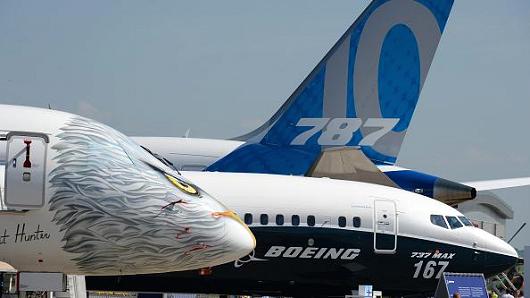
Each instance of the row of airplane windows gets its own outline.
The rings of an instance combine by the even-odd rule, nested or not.
[[[441,227],[447,229],[452,228],[450,229],[455,229],[460,228],[464,226],[474,226],[471,222],[470,220],[463,216],[455,217],[457,216],[445,216],[445,217],[441,215],[432,215],[431,214],[430,219],[433,224]]]
[[[269,218],[268,214],[260,214],[259,219],[259,223],[262,225],[269,225]],[[254,223],[253,215],[249,213],[245,213],[244,217],[244,221],[248,226]],[[339,216],[337,222],[339,227],[345,227],[348,225],[346,216]],[[284,225],[285,221],[285,217],[281,214],[277,214],[275,218],[275,223],[280,226]],[[300,226],[300,215],[292,215],[290,223],[293,226]],[[307,226],[315,226],[316,222],[316,218],[312,215],[307,215],[306,222]],[[353,217],[351,222],[353,227],[358,228],[361,226],[361,217]]]

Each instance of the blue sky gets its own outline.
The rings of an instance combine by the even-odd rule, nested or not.
[[[182,136],[189,127],[192,137],[228,138],[245,133],[269,118],[298,85],[369,1],[336,0],[332,1],[305,0],[235,1],[26,1],[2,0],[0,8],[0,102],[55,108],[81,114],[104,122],[130,135]],[[530,117],[530,1],[456,0],[400,155],[398,164],[460,181],[526,176],[530,176]],[[498,192],[516,211],[516,218],[508,224],[508,232],[510,236],[521,223],[530,219],[530,188]],[[530,244],[530,232],[528,228],[512,243],[519,247]]]

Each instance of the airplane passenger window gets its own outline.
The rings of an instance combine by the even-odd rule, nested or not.
[[[448,229],[448,227],[445,221],[443,216],[439,215],[431,215],[430,218],[432,224]]]
[[[300,217],[297,215],[292,215],[291,222],[292,225],[294,226],[298,226],[300,223]]]
[[[253,220],[252,214],[248,213],[247,212],[244,216],[244,220],[245,224],[249,225],[252,224]]]
[[[268,223],[268,215],[266,214],[261,214],[260,217],[260,221],[261,225],[267,225]]]
[[[462,227],[463,227],[462,223],[460,223],[460,222],[456,217],[452,216],[446,216],[447,222],[448,222],[451,229],[456,229]]]
[[[359,228],[361,225],[361,218],[359,217],[354,217],[353,220],[353,225],[355,228]]]
[[[458,219],[460,219],[461,222],[466,226],[472,226],[474,225],[470,222],[469,218],[468,220],[465,216],[459,216]]]
[[[307,218],[307,225],[310,226],[314,226],[315,224],[315,217],[313,215],[309,215]]]
[[[346,225],[346,218],[344,216],[340,216],[338,219],[338,223],[339,227],[345,227]]]
[[[276,215],[276,224],[279,225],[283,225],[284,223],[284,216],[280,214]]]

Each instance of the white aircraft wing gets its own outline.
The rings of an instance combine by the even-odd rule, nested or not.
[[[492,190],[510,188],[524,186],[530,186],[530,177],[523,177],[521,178],[515,178],[503,179],[489,180],[477,181],[467,182],[463,182],[463,184],[473,187],[478,191]]]

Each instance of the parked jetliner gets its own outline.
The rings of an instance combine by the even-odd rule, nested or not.
[[[182,170],[196,170],[318,176],[379,183],[412,191],[452,204],[474,198],[477,191],[517,186],[530,184],[530,178],[501,181],[496,180],[477,183],[459,183],[409,169],[394,166],[437,47],[451,10],[453,0],[400,0],[382,1],[376,0],[371,3],[357,20],[337,42],[269,121],[250,133],[232,140],[215,140],[184,138],[134,138],[140,143],[165,157]],[[334,147],[357,148],[355,161],[338,170],[333,168],[323,169],[317,165],[325,150]],[[363,174],[370,163],[377,164],[369,169],[370,174]],[[338,156],[338,160],[344,160],[343,156]]]
[[[375,288],[395,292],[433,292],[441,272],[481,272],[488,276],[498,273],[513,266],[518,258],[516,251],[504,241],[474,226],[460,212],[436,200],[426,200],[423,196],[395,188],[358,182],[321,178],[260,174],[209,172],[181,172],[187,177],[234,209],[250,227],[257,240],[257,247],[252,254],[233,263],[212,268],[210,273],[206,270],[119,277],[87,277],[87,290],[155,291],[160,292],[213,292],[218,293],[283,295],[304,297],[348,294],[360,284],[373,284]]]
[[[127,275],[214,266],[247,255],[233,264],[213,268],[210,284],[197,278],[196,271],[186,271],[181,276],[192,276],[188,283],[173,281],[159,287],[158,291],[196,286],[200,281],[202,291],[207,286],[234,286],[230,291],[239,292],[263,285],[262,291],[279,288],[297,293],[307,291],[311,285],[333,292],[347,292],[361,282],[371,281],[381,289],[418,291],[431,290],[436,278],[442,271],[497,273],[514,265],[518,255],[511,246],[498,238],[472,226],[458,211],[436,200],[426,200],[420,195],[387,186],[341,180],[266,174],[187,172],[182,176],[120,133],[100,123],[68,113],[25,107],[0,105],[1,115],[0,126],[5,134],[4,147],[5,181],[0,226],[3,230],[0,246],[0,259],[23,271],[50,271],[91,275],[122,274],[107,290],[128,282]],[[233,207],[257,235],[257,246],[251,232],[235,214],[213,199],[212,195]],[[151,285],[148,275],[133,277],[136,289],[147,290]],[[394,266],[401,270],[390,270],[383,276],[379,270],[385,266]],[[172,278],[174,272],[157,278]]]
[[[19,271],[54,272],[89,275],[93,274],[120,275],[195,269],[222,264],[246,255],[255,248],[255,239],[246,225],[225,206],[122,134],[102,124],[76,115],[55,111],[27,107],[0,105],[0,186],[0,261],[7,262]]]

